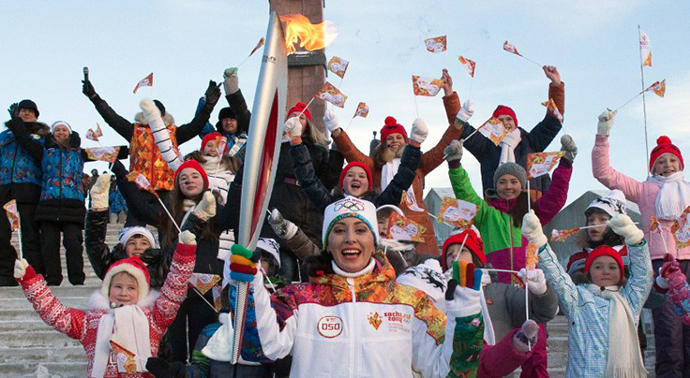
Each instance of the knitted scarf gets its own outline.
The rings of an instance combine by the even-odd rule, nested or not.
[[[659,175],[654,175],[647,180],[660,188],[657,195],[655,204],[656,208],[656,216],[660,219],[672,220],[678,218],[686,207],[690,204],[690,184],[684,180],[683,172],[676,172],[666,177]]]
[[[515,147],[520,143],[521,139],[521,134],[520,129],[516,128],[511,132],[506,135],[500,142],[501,149],[501,153],[498,165],[508,162],[516,162],[514,151]]]
[[[636,323],[631,310],[627,302],[619,292],[620,288],[617,286],[609,286],[603,287],[593,284],[587,284],[586,288],[593,294],[608,300],[610,304],[609,321],[609,341],[608,356],[605,376],[609,378],[626,378],[647,377],[647,372],[645,368],[637,336],[637,332]]]
[[[103,377],[107,367],[111,350],[110,340],[113,341],[135,354],[136,372],[146,372],[146,363],[148,358],[152,356],[151,351],[149,327],[148,319],[141,308],[136,305],[128,305],[110,310],[99,319],[92,373],[93,377]],[[126,372],[119,356],[118,357],[118,372]]]

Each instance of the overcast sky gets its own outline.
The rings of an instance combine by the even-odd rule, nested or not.
[[[418,112],[432,130],[422,149],[433,147],[446,127],[441,97],[413,99],[410,75],[439,76],[442,68],[448,66],[462,100],[469,96],[471,85],[475,109],[472,124],[482,124],[499,103],[513,107],[521,126],[529,130],[544,117],[545,108],[539,104],[547,99],[548,80],[536,65],[502,50],[503,40],[511,41],[521,53],[541,64],[557,65],[566,84],[566,117],[563,130],[573,136],[580,149],[570,189],[569,201],[589,189],[604,189],[592,176],[590,158],[598,115],[605,107],[617,108],[641,90],[637,24],[651,37],[654,65],[644,71],[646,84],[665,78],[667,82],[666,98],[647,95],[647,120],[651,150],[658,136],[665,133],[687,154],[690,130],[685,115],[675,113],[690,106],[690,72],[688,47],[690,4],[685,1],[595,0],[571,1],[366,1],[325,1],[324,18],[332,21],[340,34],[325,53],[351,61],[343,82],[332,73],[328,79],[349,96],[344,109],[336,109],[342,126],[346,126],[361,100],[372,107],[368,119],[355,118],[348,130],[360,148],[367,151],[373,130],[378,131],[389,114],[409,129]],[[142,97],[159,98],[180,125],[192,119],[198,98],[204,93],[209,79],[221,80],[224,68],[239,64],[266,33],[268,1],[179,0],[137,1],[122,0],[113,2],[77,1],[32,1],[4,3],[0,34],[2,45],[0,72],[0,107],[29,97],[38,103],[43,123],[65,120],[83,135],[100,121],[105,134],[104,145],[127,144],[106,125],[81,91],[82,66],[89,66],[95,90],[122,116],[132,120]],[[647,177],[642,98],[638,98],[620,111],[611,135],[613,167],[641,181]],[[240,85],[251,107],[261,59],[258,52],[239,69]],[[423,39],[447,34],[449,51],[439,54],[426,52]],[[426,178],[426,187],[449,186],[445,163]],[[473,84],[456,57],[461,54],[478,62]],[[472,176],[476,188],[480,188],[478,164],[470,154],[462,161]],[[138,81],[154,71],[154,87],[141,89],[136,95],[131,92]],[[185,153],[200,146],[196,140],[182,146]],[[548,150],[560,149],[559,136]],[[94,142],[83,140],[83,146],[96,146]],[[216,122],[219,105],[211,118]]]

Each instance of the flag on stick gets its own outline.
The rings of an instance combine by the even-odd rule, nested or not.
[[[343,108],[347,99],[347,96],[343,94],[343,93],[330,83],[327,81],[317,93],[315,97],[329,102],[335,106]]]
[[[365,103],[364,102],[360,102],[357,107],[355,114],[352,118],[359,116],[365,119],[368,115],[370,110],[369,106]]]
[[[120,148],[118,145],[114,147],[109,147],[87,148],[84,150],[89,158],[95,160],[108,162],[112,163],[116,161],[119,153]]]
[[[652,91],[658,96],[663,98],[665,94],[666,89],[665,78],[664,80],[655,82],[642,92],[639,93],[641,94],[644,92]]]
[[[447,47],[447,38],[444,34],[444,36],[429,38],[424,40],[426,47],[427,51],[434,53],[438,53],[446,51]]]
[[[551,235],[551,241],[565,242],[568,238],[578,232],[581,228],[579,227],[574,227],[574,228],[563,230],[559,230],[553,229]]]
[[[473,61],[462,56],[459,56],[459,60],[463,66],[464,65],[468,70],[470,75],[473,79],[474,76],[476,65],[475,61]]]
[[[651,42],[649,37],[644,31],[640,30],[640,51],[642,58],[642,66],[646,66],[651,67],[652,65],[652,59]]]
[[[564,156],[564,151],[560,151],[556,152],[550,152],[530,153],[527,157],[527,167],[528,179],[535,178],[548,173],[558,162],[561,157]]]
[[[88,130],[85,137],[90,140],[94,141],[99,142],[99,138],[103,136],[103,133],[99,123],[97,123],[97,128],[95,132],[93,129],[88,129]]]
[[[265,41],[266,40],[262,37],[254,49],[250,52],[249,56],[251,56],[264,45]]]
[[[221,276],[213,274],[196,273],[192,273],[188,281],[190,286],[196,288],[202,295],[205,294],[221,280]]]
[[[690,212],[690,206],[688,206],[677,220],[676,219],[671,227],[671,231],[677,244],[677,250],[685,247],[690,246],[690,225],[688,221],[688,215]]]
[[[140,81],[137,84],[133,91],[134,94],[136,94],[137,90],[141,87],[153,86],[153,73],[150,73],[150,74]]]
[[[504,126],[502,122],[496,118],[492,117],[479,127],[479,128],[476,130],[489,139],[497,146],[498,146],[502,139],[508,134],[508,130]]]
[[[553,116],[555,118],[559,120],[559,122],[563,123],[563,117],[561,113],[557,107],[554,100],[550,97],[549,101],[542,102],[542,105],[547,107],[547,112]]]
[[[348,61],[338,57],[334,56],[330,60],[327,65],[328,69],[342,79],[344,76],[348,67],[349,63]]]
[[[19,229],[20,225],[19,219],[19,215],[17,207],[16,200],[13,199],[7,202],[3,207],[6,212],[12,231]]]
[[[426,228],[406,217],[402,216],[393,210],[389,219],[386,235],[386,238],[401,241],[424,242],[423,235],[426,230]]]
[[[521,56],[521,54],[520,54],[515,46],[511,44],[506,40],[503,45],[503,49],[508,52],[512,53],[516,55]]]
[[[441,222],[457,226],[468,230],[472,225],[479,208],[478,205],[452,197],[444,197],[437,216],[437,222]]]
[[[414,96],[422,96],[433,97],[437,95],[444,86],[444,79],[435,79],[417,76],[418,75],[412,75],[413,86]]]

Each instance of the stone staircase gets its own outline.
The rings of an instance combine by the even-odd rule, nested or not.
[[[86,368],[85,352],[79,343],[56,331],[43,322],[26,299],[18,286],[13,288],[0,288],[0,377],[23,377],[60,378],[85,376]],[[65,305],[86,310],[90,295],[96,290],[100,289],[101,281],[95,274],[86,256],[85,263],[86,282],[84,286],[73,286],[68,283],[66,277],[66,265],[64,259],[64,249],[61,249],[63,270],[65,277],[60,287],[51,287],[52,291]],[[555,378],[565,377],[565,370],[567,363],[567,344],[568,340],[567,319],[560,315],[548,324],[549,339],[548,346],[549,373]],[[645,355],[645,362],[651,377],[655,376],[653,371],[654,361],[654,341],[651,325],[651,313],[646,309],[641,316],[648,342],[648,346]],[[105,242],[112,247],[118,242],[117,235],[122,225],[110,225]],[[16,233],[12,239],[16,244]],[[519,377],[519,371],[513,375]]]
[[[56,331],[41,320],[19,287],[1,287],[0,292],[0,377],[36,377],[47,378],[84,377],[86,373],[86,360],[84,350],[78,342]],[[86,280],[84,286],[72,286],[67,279],[64,248],[61,248],[61,254],[64,279],[60,287],[51,287],[51,291],[66,306],[87,310],[89,298],[93,292],[100,289],[101,281],[95,274],[86,256],[84,255]],[[118,232],[123,225],[110,225],[105,242],[112,247],[118,243]],[[12,238],[16,249],[17,233]]]

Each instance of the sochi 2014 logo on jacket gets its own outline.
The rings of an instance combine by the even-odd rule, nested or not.
[[[389,312],[384,312],[382,316],[378,312],[374,312],[367,315],[368,322],[374,329],[378,331],[381,325],[385,322],[389,331],[392,332],[410,332],[411,315],[397,311],[393,311]]]
[[[333,338],[338,337],[342,333],[343,329],[343,322],[341,318],[336,316],[324,316],[320,318],[317,324],[317,329],[320,335],[326,338]]]

